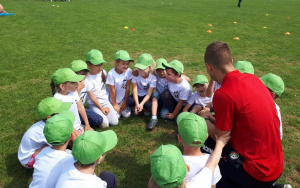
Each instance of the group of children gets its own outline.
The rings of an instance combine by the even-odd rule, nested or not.
[[[194,93],[192,93],[192,87],[189,83],[190,78],[184,74],[184,66],[180,61],[174,60],[169,63],[163,58],[154,61],[151,55],[146,53],[139,56],[133,70],[128,67],[134,61],[126,51],[120,50],[115,55],[115,67],[107,73],[103,68],[106,63],[100,50],[92,49],[86,56],[86,61],[76,60],[71,63],[69,68],[61,68],[54,72],[51,78],[51,86],[53,97],[49,97],[38,103],[37,112],[41,120],[30,127],[23,136],[18,153],[18,157],[22,165],[28,168],[34,168],[33,179],[29,187],[117,187],[117,181],[115,175],[106,171],[102,172],[98,178],[94,173],[95,167],[104,160],[106,152],[114,148],[118,141],[116,133],[111,130],[101,132],[93,131],[92,127],[101,129],[118,125],[120,117],[129,118],[132,113],[137,114],[142,112],[146,115],[153,114],[147,128],[149,130],[153,130],[158,122],[157,113],[164,119],[176,120],[178,127],[178,139],[183,145],[183,156],[175,145],[161,145],[151,156],[151,168],[152,176],[149,181],[148,187],[200,187],[214,187],[221,178],[218,162],[223,148],[230,138],[229,133],[216,139],[216,146],[212,154],[206,154],[201,152],[200,148],[204,143],[208,135],[207,125],[204,119],[198,115],[202,110],[209,109],[213,113],[209,119],[213,124],[214,120],[212,100],[213,94],[220,86],[212,80],[208,81],[204,75],[197,75],[193,81]],[[284,90],[284,83],[280,77],[270,73],[260,78],[269,90],[274,100],[281,95]],[[254,74],[252,63],[245,61],[239,61],[234,64],[235,68],[246,74]],[[279,118],[281,118],[279,108],[276,104]],[[83,106],[87,100],[88,110]],[[72,151],[68,150],[67,146],[72,146]],[[132,93],[130,96],[130,88],[132,82]]]

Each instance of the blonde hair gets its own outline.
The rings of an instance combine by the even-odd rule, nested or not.
[[[153,59],[152,65],[150,67],[150,71],[149,69],[150,73],[154,73],[155,71],[156,63]]]
[[[155,181],[153,177],[154,176],[151,176],[148,183],[148,188],[161,188]],[[186,182],[186,178],[185,177],[183,181],[182,181],[181,185],[173,187],[176,188],[187,188]]]

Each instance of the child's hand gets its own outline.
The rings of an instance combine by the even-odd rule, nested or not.
[[[113,106],[114,110],[119,114],[120,114],[120,110],[121,110],[120,106],[117,104]]]
[[[174,113],[168,113],[166,114],[167,118],[171,120],[175,118],[176,117],[172,114]]]
[[[124,100],[121,104],[121,110],[126,110],[127,108],[127,104]]]
[[[209,117],[211,113],[210,112],[210,108],[204,106],[203,109],[204,110],[202,110],[197,114],[204,118],[209,118]]]
[[[143,109],[143,105],[139,104],[137,106],[136,104],[135,111],[136,115],[137,114],[141,112]]]
[[[79,132],[74,128],[73,127],[73,131],[71,135],[71,140],[74,144],[75,139],[79,136]]]
[[[89,126],[85,126],[85,131],[90,130],[94,131],[94,129]]]
[[[107,116],[110,111],[111,110],[107,107],[103,108],[101,110],[103,114]]]
[[[216,135],[215,134],[216,140],[216,144],[221,144],[223,148],[229,141],[231,136],[230,137],[231,133],[232,132],[227,132],[227,133],[222,135],[219,137]]]

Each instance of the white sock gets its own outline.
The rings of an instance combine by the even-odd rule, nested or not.
[[[152,119],[157,119],[157,115],[152,115]]]

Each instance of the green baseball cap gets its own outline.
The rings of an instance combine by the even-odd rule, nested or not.
[[[85,62],[81,60],[74,60],[70,65],[71,70],[75,71],[73,72],[78,72],[82,70],[88,70],[86,71],[90,72],[90,70],[87,66],[86,62]]]
[[[169,63],[163,63],[163,66],[174,69],[176,71],[181,75],[182,75],[184,71],[184,67],[182,63],[183,62],[181,62],[177,60],[174,60]]]
[[[74,114],[70,111],[65,110],[67,111],[63,111],[56,115],[48,119],[45,125],[43,132],[48,143],[52,145],[61,145],[65,143],[70,137],[73,131],[73,125],[75,118]]]
[[[151,155],[150,160],[151,170],[152,176],[154,180],[160,187],[165,188],[172,188],[176,186],[180,185],[186,176],[187,172],[187,167],[185,162],[180,151],[176,146],[172,145],[162,145]]]
[[[111,130],[100,132],[88,130],[81,135],[75,139],[72,150],[73,157],[81,164],[90,164],[94,162],[100,158],[104,153],[114,148],[117,144],[118,140],[117,136],[115,132]]]
[[[54,114],[59,113],[64,110],[69,110],[72,104],[71,102],[62,102],[59,100],[53,97],[49,97],[44,99],[38,104],[36,112],[39,116],[41,119],[45,119],[46,117],[51,115]]]
[[[83,75],[77,75],[74,71],[69,68],[62,68],[60,69],[59,69],[55,72],[54,73],[51,77],[51,79],[54,83],[55,84],[61,84],[67,82],[77,82],[81,81],[86,77]]]
[[[87,53],[86,57],[86,61],[88,61],[92,63],[94,65],[98,65],[103,63],[107,63],[106,62],[103,58],[103,57],[102,53],[99,50],[93,49],[91,51]]]
[[[185,143],[191,146],[199,147],[204,145],[204,143],[207,137],[207,131],[208,133],[207,127],[207,123],[206,125],[205,119],[193,113],[187,112],[182,112],[178,117],[177,119],[178,131],[181,138]],[[195,142],[199,142],[200,143],[195,143]]]
[[[164,68],[163,63],[167,63],[167,60],[163,58],[160,58],[156,60],[156,65],[155,70],[158,69],[165,69],[165,66]]]
[[[115,60],[118,60],[119,59],[123,61],[128,61],[133,62],[135,61],[131,58],[130,57],[129,53],[127,51],[123,50],[118,50],[120,51],[116,52],[115,56]]]
[[[274,92],[279,96],[281,96],[284,91],[285,87],[284,83],[281,77],[271,73],[269,73],[265,75],[260,78],[261,80],[266,86],[268,88]]]
[[[252,64],[250,63],[252,62],[244,61],[236,61],[238,62],[234,63],[234,68],[238,70],[243,73],[255,74],[254,73],[254,68]]]
[[[141,55],[140,55],[137,62],[134,67],[138,68],[142,70],[148,69],[146,68],[150,66],[151,66],[153,62],[153,59],[151,55],[146,53]]]
[[[193,83],[193,85],[198,84],[203,84],[208,83],[208,79],[203,75],[198,75],[194,78]]]

